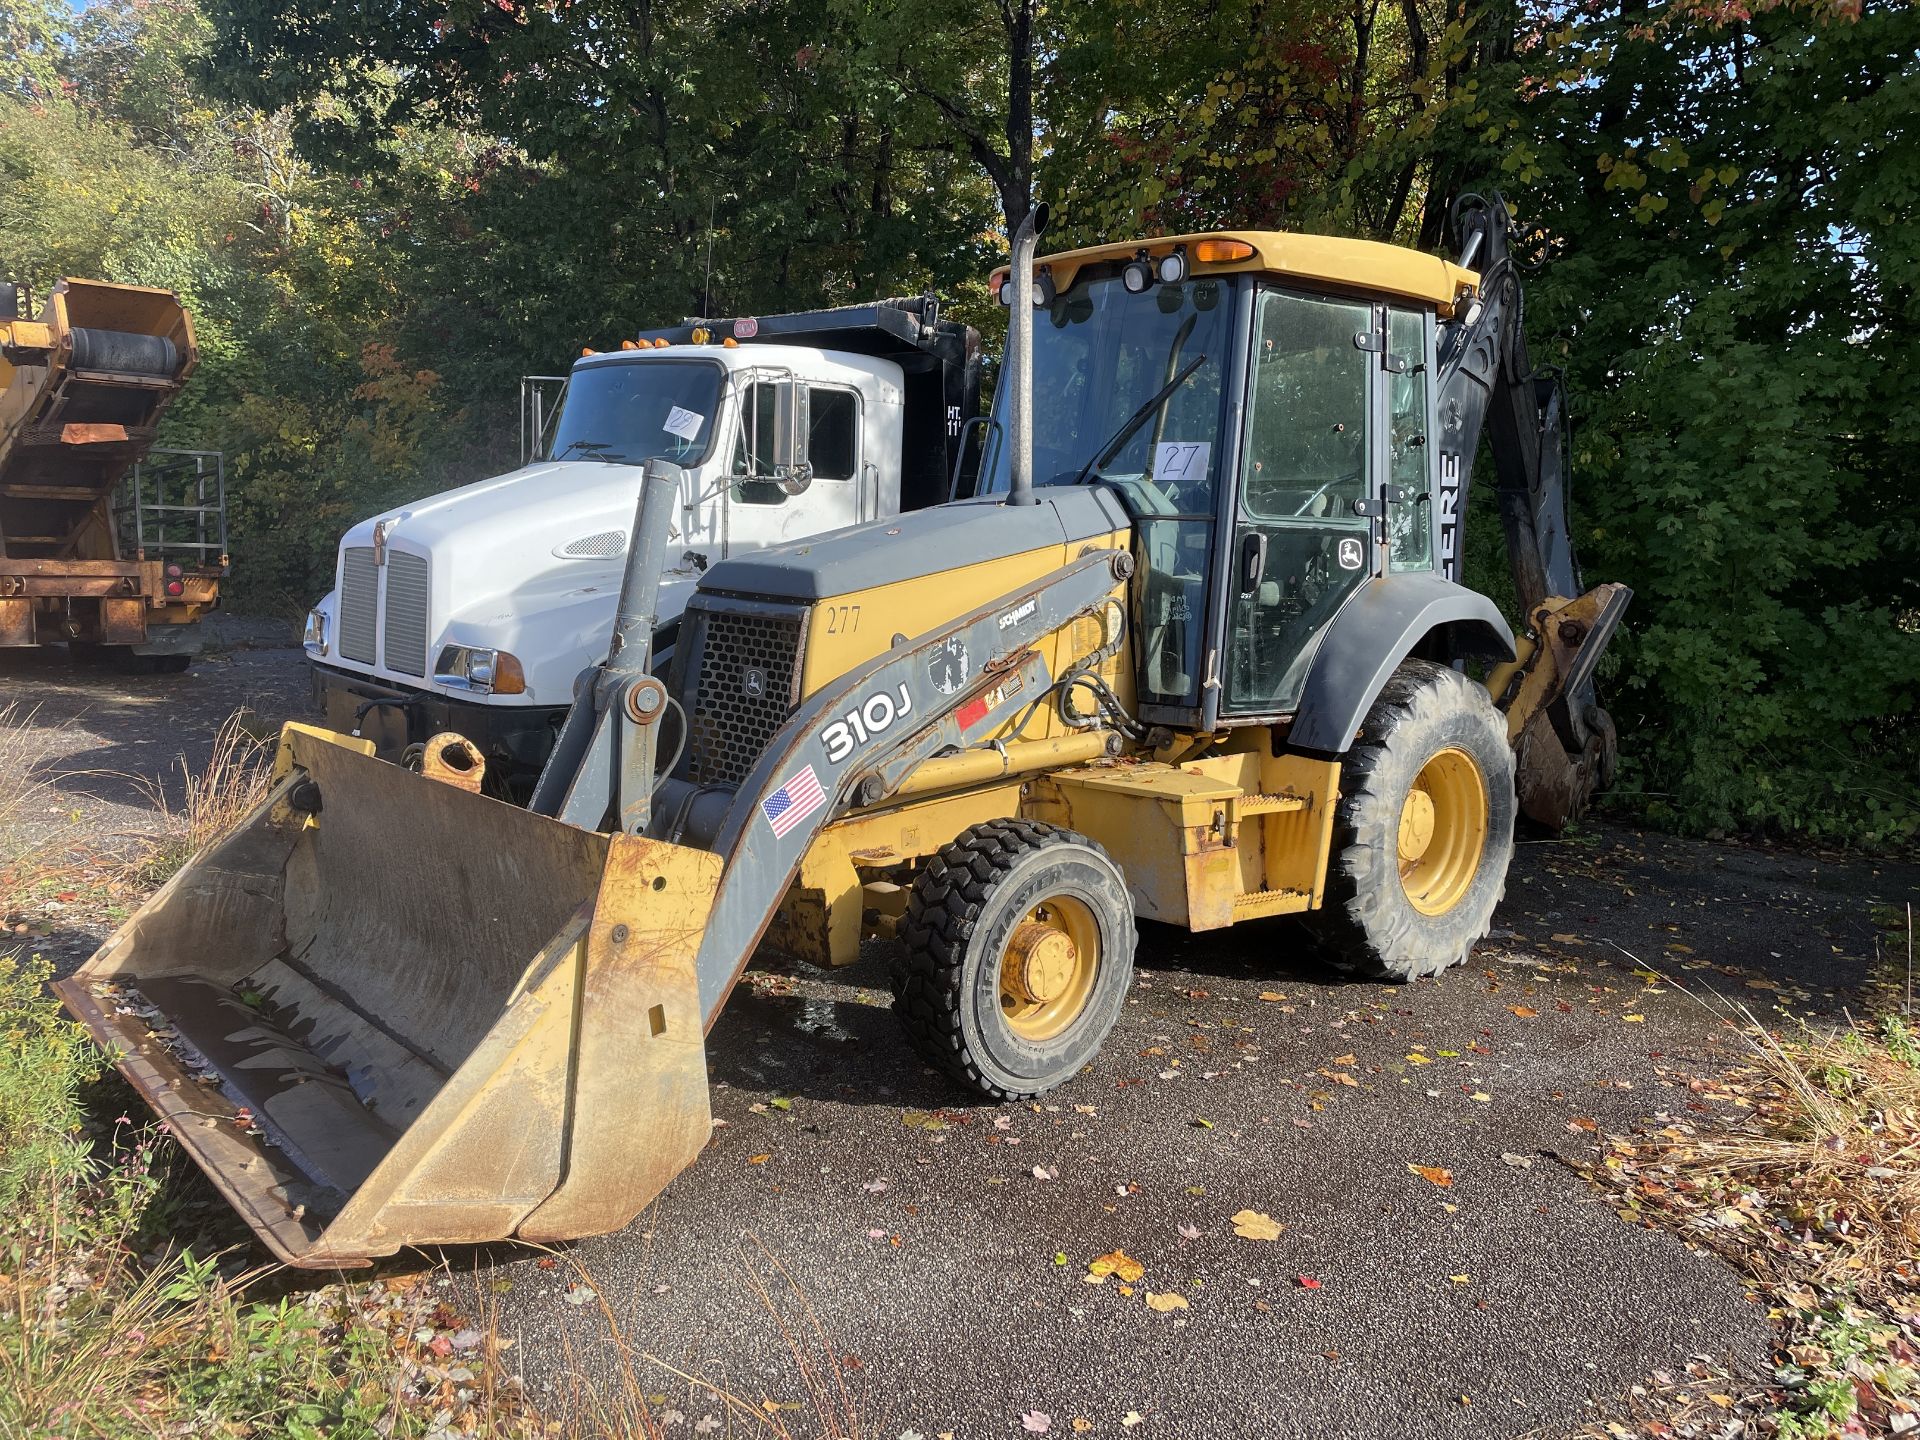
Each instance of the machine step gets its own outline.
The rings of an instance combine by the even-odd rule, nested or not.
[[[1237,805],[1239,815],[1243,818],[1260,815],[1301,811],[1308,808],[1310,801],[1306,798],[1289,794],[1276,795],[1249,793],[1240,798]]]
[[[1273,889],[1247,892],[1235,897],[1233,904],[1235,920],[1239,920],[1279,914],[1296,913],[1310,908],[1311,896],[1305,891],[1289,889]]]

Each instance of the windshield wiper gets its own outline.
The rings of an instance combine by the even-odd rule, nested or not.
[[[581,439],[572,441],[558,453],[550,457],[551,461],[563,460],[577,450],[585,452],[594,452],[603,451],[609,448],[609,442],[600,442]],[[589,453],[589,458],[597,459],[608,458],[597,454]]]
[[[1089,477],[1097,475],[1114,457],[1144,422],[1160,405],[1188,380],[1208,358],[1202,354],[1197,356],[1142,405],[1132,415],[1097,454],[1081,470],[1075,478],[1074,484],[1084,483]]]

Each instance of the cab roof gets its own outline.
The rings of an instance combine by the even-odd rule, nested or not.
[[[1446,314],[1478,288],[1479,275],[1436,256],[1405,247],[1380,242],[1279,231],[1223,230],[1110,243],[1039,257],[1036,264],[1050,268],[1057,288],[1068,289],[1082,267],[1094,263],[1130,259],[1142,251],[1157,259],[1184,245],[1188,250],[1191,273],[1198,275],[1256,272],[1368,293],[1421,301]],[[1194,246],[1206,240],[1239,242],[1251,248],[1252,254],[1239,260],[1204,263],[1193,259]],[[996,286],[1010,268],[1004,265],[992,272]]]

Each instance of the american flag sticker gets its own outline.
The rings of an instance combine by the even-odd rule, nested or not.
[[[810,763],[790,778],[777,790],[761,802],[761,808],[775,836],[782,839],[804,819],[825,804],[827,798]]]

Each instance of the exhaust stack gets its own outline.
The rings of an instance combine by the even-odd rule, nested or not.
[[[1008,503],[1012,505],[1034,505],[1032,468],[1033,368],[1033,264],[1039,236],[1044,232],[1050,217],[1049,207],[1043,202],[1031,207],[1013,237],[1007,283],[1011,288],[1008,358],[1015,371],[1006,389],[1012,406],[1010,418],[1010,481]]]

